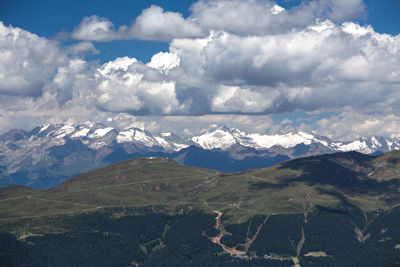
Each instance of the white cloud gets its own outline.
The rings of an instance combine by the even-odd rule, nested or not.
[[[366,12],[362,0],[328,0],[304,1],[288,10],[269,0],[221,0],[217,1],[199,0],[190,7],[191,15],[186,19],[179,12],[164,11],[161,7],[153,5],[143,10],[132,25],[122,25],[116,30],[113,23],[109,19],[96,16],[85,17],[71,35],[73,39],[89,41],[105,41],[129,39],[155,40],[168,42],[173,39],[205,37],[209,31],[223,31],[233,34],[243,36],[274,34],[286,32],[305,27],[318,19],[322,20],[329,19],[335,23],[339,23],[362,16]]]
[[[66,65],[58,67],[55,75],[51,83],[47,84],[45,88],[48,93],[53,94],[55,98],[60,105],[63,105],[69,101],[71,101],[75,104],[82,104],[86,106],[91,106],[92,104],[90,100],[94,93],[93,89],[97,85],[97,81],[93,78],[93,72],[96,66],[87,62],[82,59],[75,58],[70,60]]]
[[[132,37],[140,39],[150,40],[169,41],[174,38],[189,38],[205,36],[205,34],[202,29],[189,19],[184,19],[180,13],[165,11],[160,7],[154,5],[144,10],[136,19],[135,23],[130,29]]]
[[[93,54],[97,54],[100,52],[94,47],[93,43],[89,42],[85,41],[87,42],[82,42],[72,45],[67,48],[67,52],[70,54],[75,55],[80,55]]]
[[[192,17],[196,19],[196,23],[205,29],[216,30],[221,30],[240,35],[247,35],[262,34],[270,32],[275,32],[282,29],[282,24],[286,24],[287,19],[285,19],[287,15],[287,11],[278,12],[279,6],[269,1],[262,1],[248,0],[242,1],[236,0],[232,1],[228,0],[223,0],[219,1],[198,1],[191,7]],[[295,22],[293,21],[284,27],[290,27],[294,26]],[[296,22],[301,24],[301,19]]]
[[[123,57],[109,62],[100,67],[95,77],[99,83],[97,87],[97,104],[100,109],[107,110],[113,112],[123,112],[141,114],[167,114],[180,113],[186,107],[178,102],[176,95],[175,82],[169,80],[160,72],[134,59],[127,57]]]
[[[315,125],[309,125],[308,128],[316,131],[321,134],[337,140],[353,140],[360,137],[373,135],[377,136],[400,137],[400,116],[393,114],[389,114],[371,115],[359,113],[351,111],[346,111],[338,115],[318,120]]]
[[[85,17],[71,35],[73,39],[88,41],[97,41],[104,42],[114,40],[132,39],[153,40],[169,42],[173,39],[186,38],[196,38],[205,37],[209,31],[223,31],[242,36],[263,35],[281,33],[302,28],[312,23],[317,19],[323,20],[327,19],[339,23],[362,16],[366,10],[362,0],[328,0],[304,1],[299,5],[287,10],[270,0],[221,0],[217,1],[205,0],[199,0],[190,7],[191,15],[186,19],[179,12],[164,11],[161,7],[153,5],[143,10],[132,25],[122,25],[116,30],[113,23],[109,19],[96,16]]]
[[[109,41],[115,39],[120,39],[120,38],[117,32],[115,32],[113,23],[106,18],[101,18],[93,14],[92,16],[84,18],[81,22],[78,28],[75,28],[71,36],[74,39],[88,41]]]
[[[271,100],[273,99],[273,93],[269,96],[260,92],[246,88],[241,88],[237,86],[221,86],[218,90],[217,94],[213,98],[211,106],[213,112],[240,113],[262,113],[266,110],[270,108],[273,103]]]
[[[78,28],[75,28],[71,36],[73,39],[89,41],[97,41],[104,42],[114,40],[135,39],[164,41],[168,42],[175,38],[191,38],[204,36],[207,34],[190,19],[186,19],[179,13],[175,12],[165,11],[159,6],[152,5],[152,6],[142,11],[142,12],[136,19],[133,25],[129,26],[126,25],[120,26],[118,30],[115,30],[114,24],[106,18],[101,18],[95,15],[83,19]]]
[[[358,37],[363,36],[367,34],[374,34],[374,29],[370,25],[366,27],[363,27],[358,24],[351,22],[345,22],[342,24],[342,28],[343,32],[353,35]]]
[[[203,112],[225,112],[264,113],[289,112],[294,110],[319,111],[350,107],[360,109],[381,111],[383,106],[397,106],[388,99],[397,99],[400,59],[397,48],[400,42],[400,37],[380,34],[372,31],[370,27],[362,27],[357,24],[338,25],[326,20],[316,22],[301,30],[280,34],[244,37],[224,32],[212,32],[207,39],[188,39],[174,40],[170,45],[170,50],[180,58],[179,68],[186,74],[185,78],[178,81],[182,88],[185,82],[200,89],[209,101],[211,109]],[[357,28],[357,32],[345,30],[350,27]],[[359,31],[366,31],[368,34],[360,35]]]
[[[38,96],[42,94],[43,85],[50,80],[57,66],[65,63],[67,59],[64,53],[58,47],[57,43],[53,42],[21,29],[10,26],[6,26],[0,21],[0,94],[16,95],[21,96]]]
[[[304,27],[312,23],[317,19],[329,19],[334,22],[339,23],[362,16],[365,12],[365,8],[362,0],[329,0],[303,1],[300,5],[287,10],[281,7],[272,1],[250,0],[222,0],[218,1],[204,0],[200,0],[191,7],[192,15],[198,25],[205,29],[225,31],[234,34],[243,36],[273,34],[286,32],[298,28]]]
[[[151,60],[147,65],[152,68],[157,69],[162,72],[164,73],[168,73],[168,71],[178,66],[179,66],[180,60],[177,54],[173,53],[168,53],[160,52],[152,56]]]

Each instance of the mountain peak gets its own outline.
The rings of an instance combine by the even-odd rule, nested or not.
[[[220,127],[216,127],[218,128],[213,129],[213,131],[207,132],[201,135],[192,137],[191,140],[201,146],[202,148],[207,149],[216,149],[214,148],[222,149],[226,149],[230,147],[237,142],[235,138],[230,132],[228,128]]]

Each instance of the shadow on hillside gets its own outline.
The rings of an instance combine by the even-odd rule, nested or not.
[[[395,179],[379,181],[377,179],[371,178],[366,174],[366,170],[370,171],[371,168],[370,161],[372,157],[355,152],[353,153],[340,153],[332,155],[316,156],[289,161],[282,164],[279,168],[279,170],[289,169],[302,172],[299,176],[286,176],[278,177],[278,183],[272,183],[265,181],[254,183],[250,185],[250,189],[255,190],[268,189],[266,188],[277,189],[283,189],[290,186],[295,186],[296,183],[303,182],[310,186],[324,186],[329,185],[333,187],[339,192],[354,196],[364,194],[371,196],[385,195],[387,199],[389,195],[391,201],[399,195],[397,190],[400,186],[400,179]]]

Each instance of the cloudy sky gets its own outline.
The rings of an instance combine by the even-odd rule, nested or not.
[[[338,140],[346,140],[369,135],[400,136],[400,4],[399,0],[318,0],[314,1],[284,0],[274,2],[269,0],[171,1],[51,1],[5,0],[0,3],[0,134],[12,128],[30,129],[43,123],[82,123],[88,120],[119,127],[143,126],[154,132],[172,131],[181,134],[197,134],[213,123],[253,132],[267,133],[284,132],[295,129],[305,129]]]

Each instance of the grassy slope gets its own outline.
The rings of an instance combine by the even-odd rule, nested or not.
[[[25,187],[9,186],[0,189],[0,223],[10,222],[20,218],[38,217],[59,214],[72,214],[122,206],[142,207],[153,206],[166,213],[176,213],[183,209],[195,208],[210,213],[214,210],[223,211],[225,221],[232,223],[242,223],[255,214],[276,214],[308,212],[318,206],[337,208],[365,210],[387,209],[400,203],[399,184],[400,152],[395,151],[374,158],[353,152],[304,158],[286,162],[267,168],[235,173],[219,173],[215,171],[193,167],[184,167],[169,159],[157,158],[141,158],[125,161],[71,178],[56,188],[43,190],[33,190]]]

